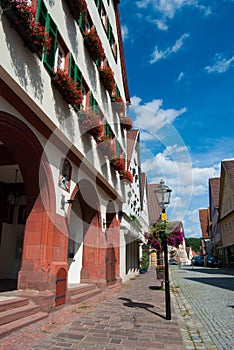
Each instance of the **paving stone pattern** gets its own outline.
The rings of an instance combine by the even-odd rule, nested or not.
[[[175,306],[178,316],[179,324],[182,324],[181,328],[184,339],[186,339],[187,349],[203,349],[234,350],[234,281],[233,270],[227,269],[216,269],[200,267],[183,267],[181,268],[175,267],[171,269],[172,287],[176,297],[176,302]]]
[[[84,349],[111,350],[117,349],[128,350],[156,349],[165,350],[234,350],[232,342],[233,293],[231,289],[233,285],[233,276],[224,274],[212,275],[207,269],[206,274],[198,269],[174,267],[170,266],[171,292],[172,320],[165,320],[165,292],[160,289],[161,284],[156,278],[155,269],[151,268],[149,272],[139,276],[115,288],[110,288],[104,291],[101,295],[94,297],[83,303],[59,308],[46,319],[26,327],[2,339],[0,343],[0,350],[50,350],[73,349],[80,350]],[[219,319],[215,322],[217,314]],[[213,275],[214,279],[210,279]]]

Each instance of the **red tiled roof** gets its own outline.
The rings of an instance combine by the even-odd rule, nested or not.
[[[148,193],[148,201],[149,213],[150,225],[152,225],[156,223],[160,218],[161,213],[161,209],[158,203],[154,192],[157,188],[160,185],[158,184],[149,184],[147,185]]]
[[[139,130],[129,130],[131,131],[127,131],[127,169],[129,169],[130,161],[132,157],[133,151],[135,147],[136,142],[139,134]]]
[[[200,222],[202,233],[202,237],[204,238],[208,238],[208,227],[209,223],[208,219],[209,217],[209,213],[208,209],[199,209],[199,214]]]
[[[220,178],[211,178],[209,179],[211,195],[213,197],[215,208],[219,208],[219,201],[220,185]]]
[[[234,160],[228,160],[226,161],[222,161],[222,164],[230,180],[230,184],[234,187]]]

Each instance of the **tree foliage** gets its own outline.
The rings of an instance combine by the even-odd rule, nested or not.
[[[193,251],[198,252],[200,251],[200,249],[202,238],[185,238],[186,244],[186,246],[190,246]]]

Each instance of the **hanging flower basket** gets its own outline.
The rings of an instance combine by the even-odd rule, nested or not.
[[[127,131],[131,130],[133,125],[132,120],[129,116],[122,116],[124,117],[120,117],[120,121],[122,128],[126,129]]]
[[[114,159],[112,158],[116,157],[116,149],[114,140],[108,135],[104,135],[100,137],[95,141],[97,141],[98,149],[103,155],[108,156],[109,159]]]
[[[93,27],[92,29],[84,31],[83,33],[84,39],[84,43],[89,52],[89,53],[91,57],[94,61],[99,60],[103,60],[105,57],[105,53],[100,39],[98,35],[96,30]]]
[[[95,139],[96,140],[102,136],[104,132],[104,126],[102,122],[100,120],[98,116],[90,111],[83,111],[83,110],[78,112],[78,117],[80,125],[80,129],[82,134],[88,133],[94,137]]]
[[[121,181],[122,180],[124,180],[130,183],[133,183],[133,176],[130,171],[126,170],[124,171],[120,174]]]
[[[52,80],[56,86],[67,103],[71,105],[75,109],[79,108],[80,105],[82,101],[82,93],[80,89],[78,89],[77,84],[68,74],[68,73],[61,69],[58,69],[57,71],[53,73]]]
[[[184,232],[177,228],[171,231],[167,230],[167,224],[164,222],[158,222],[151,228],[150,232],[145,234],[145,237],[147,241],[147,244],[153,248],[154,248],[159,251],[162,251],[165,240],[168,245],[173,246],[178,248],[181,243],[182,245],[184,238]]]
[[[36,12],[34,8],[29,4],[27,0],[1,0],[1,6],[4,12],[8,18],[11,24],[17,31],[24,41],[25,45],[33,52],[37,52],[40,56],[44,52],[48,52],[51,47],[51,39],[46,31],[44,26],[41,26],[39,22],[36,22]]]
[[[119,173],[123,173],[125,169],[125,163],[123,158],[115,158],[111,160],[111,165],[114,169],[115,170],[119,172]]]
[[[100,77],[101,80],[106,90],[111,94],[115,86],[115,83],[114,74],[110,67],[108,66],[104,67],[99,67],[98,69]]]
[[[84,20],[86,19],[87,15],[87,5],[85,0],[66,0],[66,2],[70,10],[71,14],[75,19],[79,19],[81,15]]]
[[[113,103],[114,101],[113,105],[114,111],[119,114],[125,114],[125,104],[122,98],[120,97],[116,98],[113,98]]]

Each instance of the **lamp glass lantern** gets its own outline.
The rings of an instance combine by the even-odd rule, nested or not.
[[[165,210],[170,203],[170,198],[172,190],[167,186],[163,180],[162,181],[161,179],[160,184],[155,191],[156,198],[159,205],[163,211],[164,213],[165,211]]]

